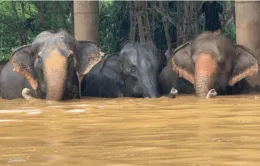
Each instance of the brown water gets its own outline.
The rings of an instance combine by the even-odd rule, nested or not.
[[[220,97],[209,100],[199,100],[192,96],[178,96],[175,100],[164,97],[157,99],[139,99],[129,98],[111,99],[91,98],[59,103],[48,103],[44,101],[34,101],[30,102],[23,100],[0,100],[0,165],[18,165],[39,166],[43,165],[54,166],[136,166],[144,165],[161,166],[220,166],[225,165],[230,166],[235,165],[256,166],[260,165],[260,96],[250,95],[246,96],[236,96]]]

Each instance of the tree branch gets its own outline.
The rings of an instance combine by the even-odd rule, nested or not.
[[[177,22],[172,19],[171,18],[170,16],[163,12],[160,8],[154,7],[152,8],[164,17],[170,22],[174,25],[177,26],[178,24],[178,22]]]
[[[167,42],[169,53],[169,55],[172,55],[172,47],[169,33],[169,29],[168,24],[166,20],[166,17],[164,16],[162,16],[162,18],[164,29],[165,35]],[[159,1],[159,6],[161,11],[164,12],[163,1]]]

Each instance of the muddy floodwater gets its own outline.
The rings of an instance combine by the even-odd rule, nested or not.
[[[157,99],[146,99],[124,98],[113,99],[91,98],[61,102],[30,101],[20,100],[0,100],[0,165],[52,166],[139,166],[143,165],[160,166],[241,166],[260,166],[260,95],[248,95],[246,96],[226,96],[208,100],[200,100],[192,96],[178,96],[175,100],[164,97]]]

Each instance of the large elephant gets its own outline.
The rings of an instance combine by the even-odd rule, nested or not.
[[[192,41],[186,43],[177,48],[174,52],[174,55],[172,59],[172,64],[173,70],[177,71],[178,75],[184,78],[194,85],[196,95],[199,97],[206,97],[208,93],[211,89],[215,89],[217,91],[225,91],[226,88],[233,85],[239,81],[258,72],[258,67],[257,62],[253,54],[249,49],[244,46],[240,45],[234,45],[232,41],[223,35],[219,33],[209,32],[204,32],[199,35]]]
[[[258,62],[258,66],[260,63],[260,48],[259,50],[260,35],[257,35],[259,31],[260,25],[260,2],[258,1],[235,1],[234,3],[235,5],[233,9],[235,10],[236,35],[236,42],[247,47],[254,52],[255,55]],[[246,79],[251,86],[250,91],[253,92],[258,92],[259,94],[260,84],[260,72],[257,73],[257,74],[253,76]]]
[[[157,80],[159,74],[166,62],[166,58],[163,54],[162,56],[152,42],[148,42],[146,43],[128,43],[121,49],[120,53],[110,56],[95,66],[88,74],[84,76],[82,83],[82,96],[110,97],[159,97],[158,88],[158,84]]]
[[[102,52],[96,45],[90,42],[76,41],[70,34],[63,30],[60,30],[55,33],[49,31],[45,31],[39,34],[35,39],[32,44],[17,48],[11,55],[9,62],[5,66],[0,75],[0,90],[2,98],[9,99],[22,98],[22,91],[25,87],[30,89],[30,93],[33,97],[50,100],[63,100],[75,98],[79,98],[79,84],[77,72],[79,76],[85,74],[97,63],[101,60]],[[95,50],[95,54],[90,54],[87,52],[90,48]]]

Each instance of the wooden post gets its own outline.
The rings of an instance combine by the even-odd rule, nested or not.
[[[75,38],[78,40],[89,40],[95,42],[99,45],[99,1],[78,1],[74,0],[74,30]]]
[[[260,2],[255,1],[235,1],[235,5],[236,25],[236,38],[237,44],[240,44],[245,46],[251,49],[254,53],[258,61],[258,65],[260,65],[260,37],[259,33],[260,25]],[[253,86],[260,85],[260,73],[258,70],[258,74],[247,79],[251,86]]]

